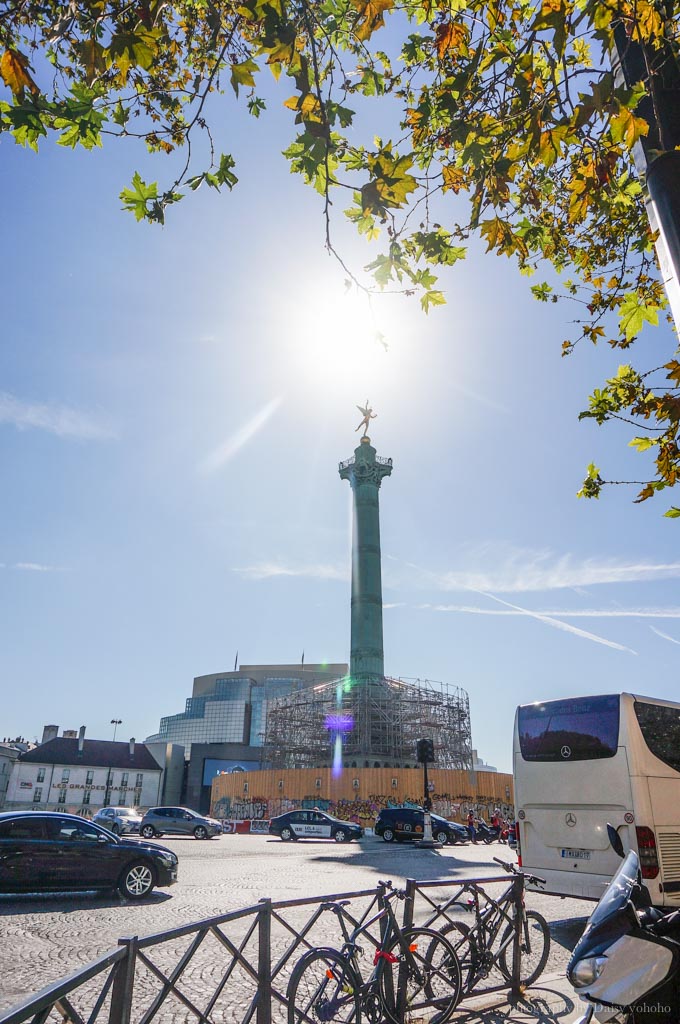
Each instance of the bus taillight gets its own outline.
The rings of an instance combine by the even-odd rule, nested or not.
[[[520,842],[520,824],[517,819],[515,822],[515,829],[516,849],[518,860],[518,866],[522,868],[521,840]]]
[[[653,879],[657,877],[659,873],[659,866],[655,835],[652,829],[645,826],[636,826],[636,833],[642,878]]]

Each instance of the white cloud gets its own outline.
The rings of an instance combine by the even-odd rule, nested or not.
[[[225,464],[259,432],[273,415],[281,404],[281,397],[277,397],[268,403],[202,460],[198,467],[200,472],[206,474],[214,472]]]
[[[233,571],[247,578],[254,580],[260,580],[278,577],[294,577],[327,580],[338,580],[345,581],[349,580],[349,570],[340,566],[327,564],[297,565],[288,565],[276,562],[262,562],[255,565],[233,569]]]
[[[534,613],[546,616],[557,616],[565,618],[680,618],[680,607],[660,608],[652,607],[650,608],[635,608],[629,609],[621,608],[566,610],[545,610]],[[448,604],[422,604],[419,608],[443,612],[453,612],[485,615],[508,616],[514,616],[525,614],[525,610],[509,610],[466,605]]]
[[[575,589],[596,585],[655,581],[680,577],[680,562],[659,563],[592,559],[577,561],[569,554],[558,556],[549,551],[506,550],[501,552],[490,547],[466,553],[465,561],[477,563],[474,568],[465,568],[436,573],[411,564],[422,584],[446,591],[464,590],[482,592],[516,593],[570,588]],[[493,569],[478,568],[484,563],[492,563]]]
[[[650,626],[650,628],[654,633],[663,638],[675,644],[680,645],[680,641],[659,630],[653,626]]]
[[[488,592],[479,594],[508,608],[537,620],[545,624],[580,637],[626,653],[637,654],[632,649],[581,629],[544,614],[530,611],[505,601]]]
[[[26,402],[6,392],[0,392],[0,423],[11,424],[20,430],[31,429],[40,429],[61,437],[70,437],[85,440],[102,440],[111,439],[117,436],[114,430],[90,416],[61,405],[33,403]]]
[[[27,562],[22,562],[18,563],[14,563],[12,567],[14,569],[25,571],[41,572],[64,571],[61,567],[37,563]]]

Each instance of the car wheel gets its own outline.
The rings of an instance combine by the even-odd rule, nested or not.
[[[204,826],[200,825],[194,829],[193,833],[195,838],[199,840],[207,839],[208,835],[207,830]]]
[[[442,830],[436,831],[435,838],[436,842],[440,843],[444,846],[447,842],[448,838],[448,833]]]
[[[349,836],[346,830],[342,828],[340,828],[335,831],[334,838],[337,843],[343,843],[349,841]]]
[[[384,841],[389,843],[394,841],[395,837],[393,830],[389,828],[385,828],[382,837]]]
[[[157,835],[156,831],[153,826],[149,825],[144,825],[141,830],[141,834],[144,838],[149,839],[153,838]]]
[[[138,861],[130,864],[124,871],[119,882],[118,889],[122,896],[129,899],[142,899],[151,892],[155,884],[155,878],[153,870],[149,864],[143,861]]]
[[[120,835],[120,826],[116,823],[114,823],[111,827],[111,831],[116,835]]]
[[[287,826],[281,829],[280,837],[282,841],[286,842],[294,840],[295,836],[291,828]]]

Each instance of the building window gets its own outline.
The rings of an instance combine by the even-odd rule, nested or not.
[[[58,800],[58,804],[62,805],[66,803],[66,790],[62,788],[59,792]]]
[[[62,777],[61,781],[64,782],[68,782],[70,777],[70,769],[65,767],[62,771]]]
[[[83,795],[83,804],[86,805],[90,803],[91,790],[85,790],[85,791]]]
[[[91,785],[93,784],[94,776],[94,771],[92,770],[88,770],[86,776],[86,785],[90,786]]]
[[[125,790],[121,790],[120,792],[119,799],[119,805],[121,806],[125,806],[126,804],[126,797],[127,795]]]
[[[44,782],[46,769],[44,768],[39,768],[38,771],[37,778],[37,782],[40,783]]]
[[[37,803],[41,802],[42,798],[42,788],[38,787],[34,790],[33,799],[33,803]]]
[[[143,785],[143,773],[137,773],[136,776],[136,787],[137,789],[141,789]]]
[[[121,788],[126,788],[128,785],[129,773],[127,772],[123,772],[121,778]]]
[[[354,778],[356,779],[353,779],[352,785],[354,789],[359,789],[360,783],[359,778]]]
[[[391,784],[392,788],[398,788],[398,779],[396,778],[392,778],[391,780]]]

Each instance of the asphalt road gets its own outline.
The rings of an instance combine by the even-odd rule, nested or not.
[[[126,902],[115,896],[86,894],[26,896],[0,896],[0,1012],[116,946],[120,936],[148,935],[254,904],[263,897],[284,900],[374,888],[380,878],[401,884],[408,878],[452,881],[501,873],[492,857],[515,861],[514,853],[499,844],[444,848],[438,851],[417,850],[410,844],[388,844],[373,836],[365,836],[360,843],[340,844],[314,839],[289,844],[265,835],[227,835],[207,842],[191,838],[163,839],[157,842],[174,850],[179,858],[179,883],[154,893],[143,902]],[[526,904],[540,911],[551,924],[552,948],[546,971],[562,971],[594,905],[583,901],[530,893]],[[212,970],[207,959],[196,975],[196,983],[208,981]],[[445,897],[449,887],[429,891]],[[422,906],[415,915],[422,920]]]

